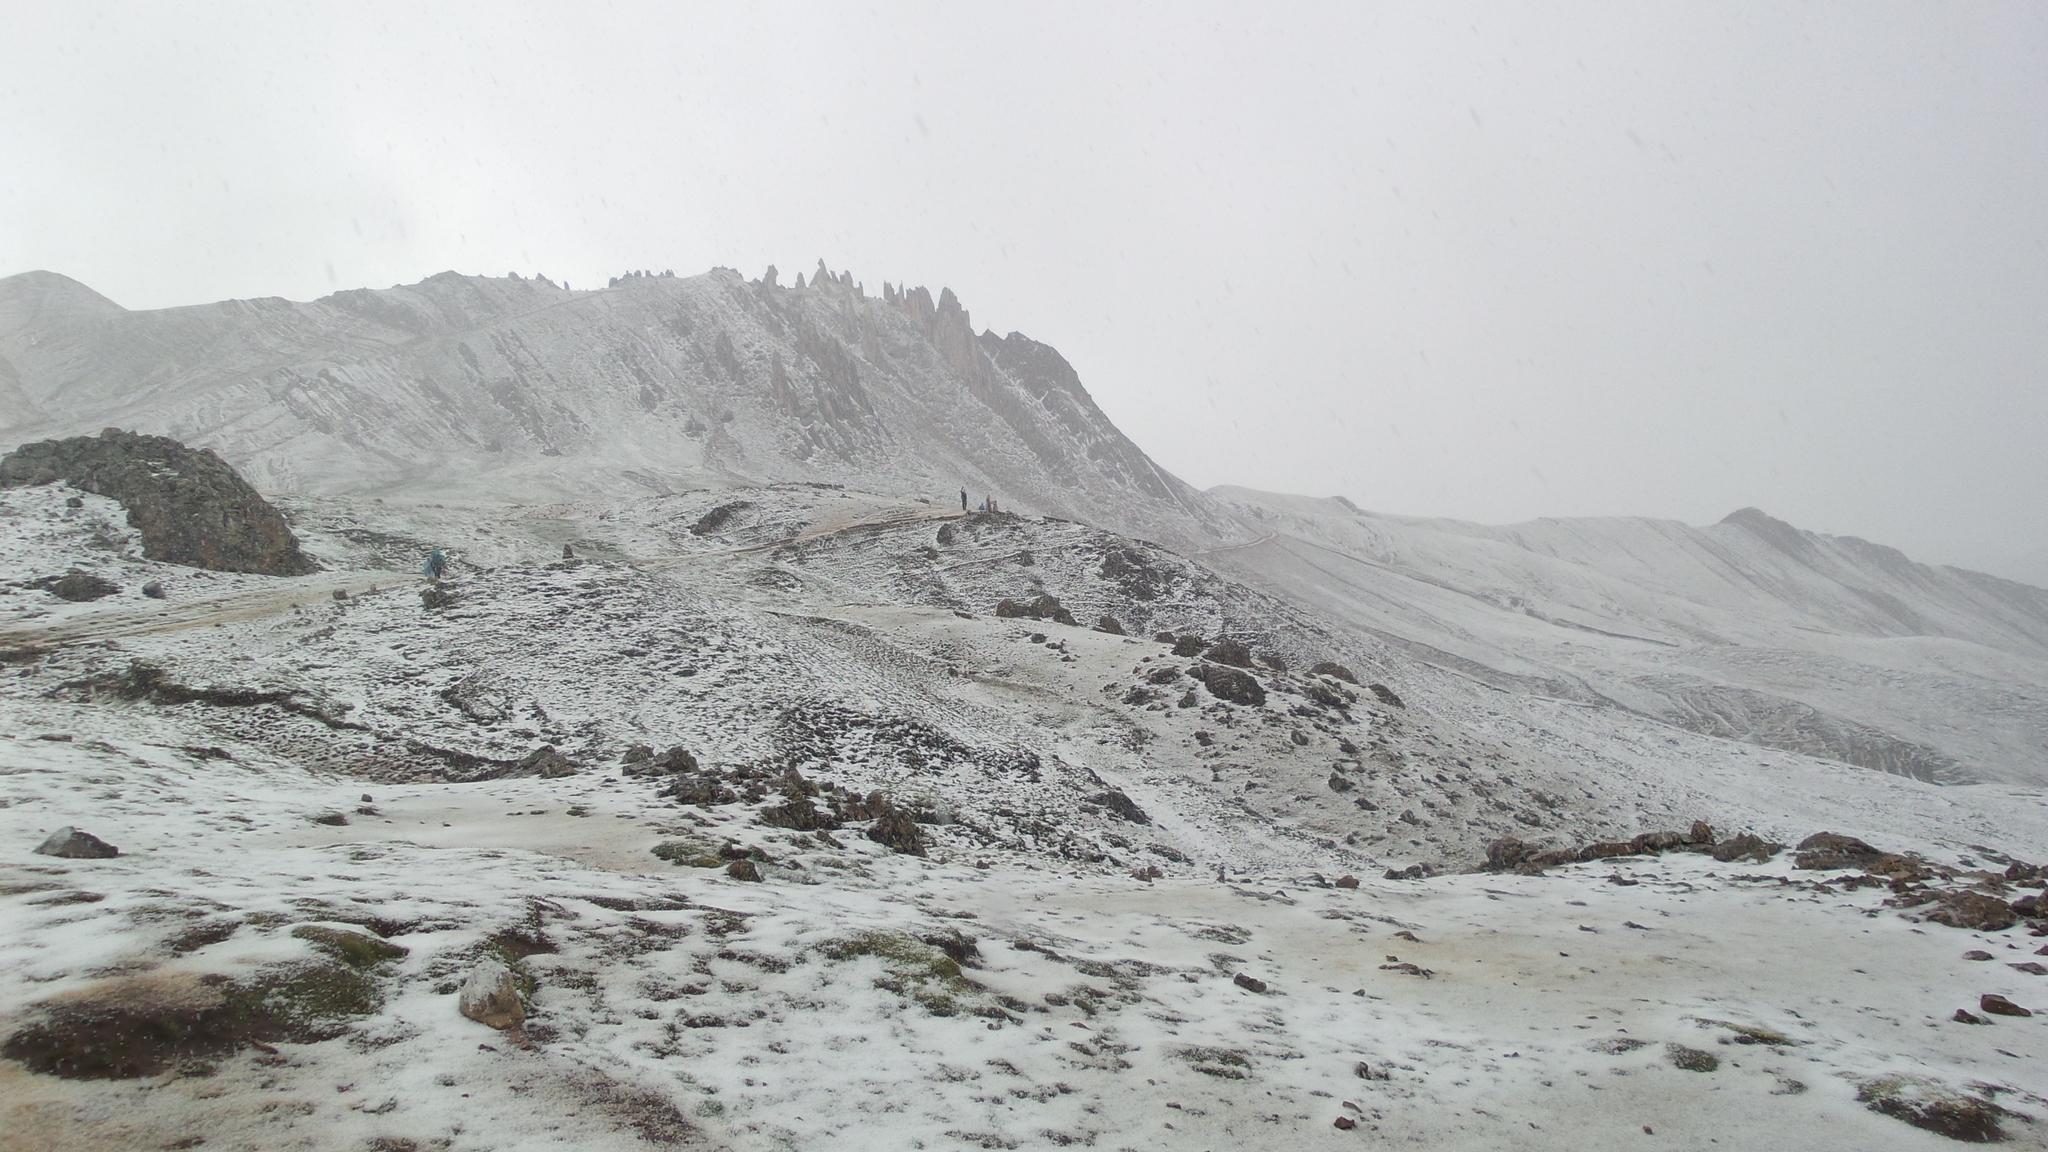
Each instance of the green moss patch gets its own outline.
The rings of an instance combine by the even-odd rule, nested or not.
[[[379,964],[400,959],[409,954],[407,949],[365,934],[315,925],[303,925],[291,931],[294,937],[308,941],[317,950],[355,969],[370,969]]]
[[[866,956],[879,959],[888,971],[876,981],[877,986],[901,995],[936,1016],[954,1016],[963,1012],[995,1018],[1008,1016],[1001,1006],[987,995],[983,987],[964,976],[960,963],[942,947],[906,933],[875,930],[822,942],[815,949],[830,960],[847,961]]]
[[[376,980],[347,963],[319,959],[264,968],[242,983],[217,974],[186,983],[138,978],[109,982],[87,997],[39,1005],[41,1017],[0,1042],[0,1056],[21,1061],[30,1071],[70,1079],[124,1079],[155,1075],[180,1067],[200,1068],[251,1043],[312,1043],[346,1032],[352,1019],[380,1011],[383,999]]]
[[[1667,1057],[1674,1066],[1683,1070],[1706,1073],[1715,1072],[1720,1064],[1719,1058],[1711,1052],[1673,1043],[1667,1045]]]
[[[1172,1055],[1188,1063],[1194,1071],[1221,1079],[1245,1080],[1250,1078],[1251,1062],[1248,1053],[1241,1050],[1211,1047],[1185,1047],[1174,1050]]]
[[[1898,1074],[1865,1080],[1858,1085],[1857,1100],[1872,1111],[1904,1121],[1909,1124],[1961,1142],[1989,1143],[2005,1140],[2006,1134],[1999,1123],[2006,1111],[1989,1100],[1961,1093],[1929,1078]]]

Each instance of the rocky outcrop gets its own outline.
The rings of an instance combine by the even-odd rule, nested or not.
[[[1263,706],[1266,701],[1265,690],[1252,675],[1239,669],[1221,665],[1201,664],[1189,669],[1187,674],[1205,685],[1211,695],[1218,699],[1250,706]]]
[[[1055,597],[1046,593],[1041,593],[1030,600],[1021,602],[1005,598],[998,603],[994,614],[1000,618],[1028,618],[1041,621],[1048,620],[1071,626],[1078,626],[1077,619]]]
[[[142,435],[110,428],[97,437],[83,436],[25,444],[0,460],[0,488],[64,482],[75,488],[112,497],[126,507],[129,525],[139,531],[147,558],[210,570],[289,576],[315,571],[317,566],[305,556],[284,517],[210,449],[192,449],[169,437]]]

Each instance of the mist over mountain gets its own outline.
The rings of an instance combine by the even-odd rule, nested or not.
[[[600,288],[445,273],[410,286],[135,312],[47,271],[0,279],[0,684],[0,1080],[34,1147],[601,1148],[1351,1147],[1380,1133],[1432,1147],[1633,1150],[1654,1134],[1751,1146],[1937,1147],[1946,1138],[2042,1141],[2043,1122],[2010,1102],[2048,1098],[2028,1008],[2045,973],[2020,933],[2047,934],[2048,592],[1740,510],[1712,526],[1616,517],[1491,526],[1365,511],[1372,498],[1192,489],[1115,428],[1053,346],[975,328],[953,292],[862,284],[821,264],[811,277],[627,274]],[[151,507],[170,506],[204,538],[260,527],[288,564],[163,547]]]

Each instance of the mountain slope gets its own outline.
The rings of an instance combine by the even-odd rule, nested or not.
[[[1260,542],[1210,555],[1216,567],[1408,645],[1425,658],[1500,683],[1573,699],[1623,706],[1686,728],[1928,779],[2041,781],[2048,767],[2048,592],[1960,569],[1928,567],[1866,540],[1805,532],[1747,508],[1708,528],[1636,518],[1549,520],[1499,527],[1371,514],[1340,501],[1216,489]]]
[[[1220,522],[1195,491],[1157,467],[1102,414],[1058,352],[1021,335],[976,334],[953,293],[885,287],[881,299],[821,267],[812,283],[787,287],[720,269],[698,277],[631,276],[602,291],[571,291],[544,280],[437,275],[413,286],[342,292],[307,304],[267,298],[131,313],[61,276],[36,272],[0,281],[0,436],[15,442],[121,425],[214,448],[267,490],[465,492],[528,500],[776,481],[847,483],[953,501],[959,490],[1030,510],[1195,542],[1213,539]]]

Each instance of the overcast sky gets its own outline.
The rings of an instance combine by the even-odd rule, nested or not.
[[[1375,510],[1504,522],[1548,515],[1641,514],[1705,523],[1752,503],[1806,528],[1866,536],[1916,556],[2048,583],[2048,8],[2035,3],[1107,5],[423,4],[29,4],[15,1],[0,47],[0,275],[42,267],[78,278],[132,309],[413,281],[438,271],[543,273],[584,287],[631,268],[850,269],[875,292],[881,280],[954,287],[979,324],[1059,346],[1110,415],[1158,460],[1190,481],[1344,496]]]

